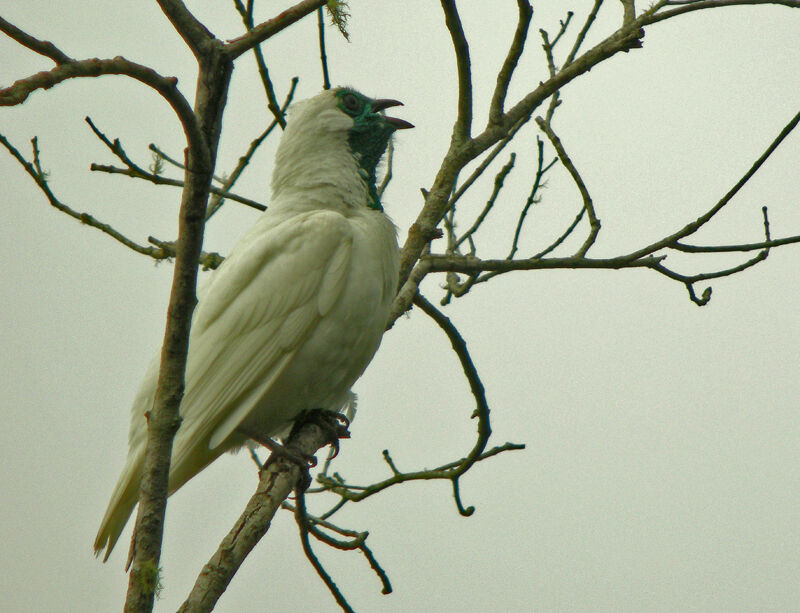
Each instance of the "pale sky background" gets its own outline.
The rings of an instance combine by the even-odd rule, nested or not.
[[[799,611],[800,603],[800,463],[798,269],[800,246],[775,249],[764,264],[715,283],[711,304],[698,309],[681,285],[647,271],[539,271],[503,276],[446,308],[467,339],[492,405],[493,445],[511,440],[528,446],[478,465],[461,482],[464,503],[478,508],[470,519],[458,516],[447,482],[407,483],[336,515],[339,525],[370,532],[369,544],[391,579],[395,593],[385,597],[362,555],[315,548],[356,611]],[[120,610],[128,580],[123,571],[130,525],[107,565],[92,557],[92,540],[125,457],[129,402],[162,336],[172,265],[155,263],[54,210],[8,153],[0,151],[3,262],[0,271],[0,405],[5,421],[0,433],[0,600],[4,612]],[[797,111],[800,86],[800,11],[777,7],[747,7],[697,13],[649,28],[643,49],[615,57],[567,87],[554,125],[592,193],[604,229],[592,255],[615,255],[650,242],[696,218],[728,190]],[[90,163],[117,162],[82,121],[86,115],[144,166],[150,163],[149,142],[180,156],[183,138],[168,106],[145,87],[122,77],[74,81],[34,95],[21,107],[0,109],[0,131],[29,156],[29,139],[37,134],[52,187],[65,204],[94,215],[139,241],[174,238],[179,190],[87,171]],[[328,29],[332,81],[406,103],[397,114],[418,126],[396,138],[395,178],[383,203],[404,237],[448,143],[455,106],[453,55],[437,2],[352,2],[351,44]],[[474,443],[473,401],[446,339],[425,315],[415,312],[395,325],[357,389],[361,409],[335,466],[351,482],[363,484],[389,475],[379,453],[387,447],[402,470],[430,467],[461,457]],[[194,94],[194,59],[154,3],[5,0],[0,15],[36,36],[52,40],[73,58],[124,56],[178,77],[185,96]],[[221,458],[170,499],[163,558],[164,590],[156,611],[175,610],[256,486],[256,471],[246,454]],[[223,596],[216,611],[338,611],[337,606],[302,554],[293,517],[282,512]],[[800,134],[794,133],[728,207],[693,243],[712,244],[761,240],[761,205],[769,205],[773,237],[800,233]],[[477,127],[482,125],[496,73],[515,25],[516,3],[460,2],[473,56]],[[225,118],[218,171],[227,172],[269,119],[251,56],[238,61]],[[314,17],[269,40],[264,50],[281,100],[293,75],[301,76],[298,99],[321,89]],[[509,150],[518,152],[517,166],[477,245],[483,257],[505,256],[516,216],[529,188],[535,161],[535,133],[530,125]],[[581,200],[561,167],[555,169],[525,232],[523,253],[531,254],[550,242],[579,210]],[[538,27],[555,32],[568,7],[578,13],[558,56],[562,59],[592,2],[536,2],[531,38],[508,100],[513,101],[545,78]],[[225,253],[255,217],[251,210],[230,202],[207,230],[206,249]],[[0,36],[0,85],[52,65]],[[235,191],[266,203],[275,139],[261,150]],[[242,31],[231,2],[189,2],[214,33],[229,39]],[[617,26],[622,7],[608,0],[585,48]],[[489,196],[491,175],[461,202],[464,228]],[[669,257],[673,267],[691,273],[742,259]],[[262,20],[289,3],[262,1]],[[434,277],[424,287],[433,300],[441,295]]]

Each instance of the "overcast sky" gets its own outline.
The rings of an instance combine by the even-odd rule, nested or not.
[[[764,264],[716,283],[710,305],[695,307],[683,286],[647,271],[537,271],[499,277],[445,309],[468,341],[492,406],[493,444],[514,441],[528,446],[477,465],[461,482],[463,502],[478,509],[468,520],[458,515],[447,482],[413,483],[386,492],[335,516],[344,527],[370,531],[369,543],[392,581],[394,593],[385,597],[362,555],[316,549],[356,611],[789,611],[800,601],[800,464],[798,270],[800,247],[774,249]],[[0,600],[4,611],[119,611],[127,584],[123,569],[130,526],[106,565],[91,555],[94,535],[125,458],[129,405],[147,364],[162,338],[172,265],[156,264],[52,209],[20,166],[4,150],[0,152],[0,245],[0,407],[6,423],[0,431]],[[649,28],[642,49],[616,56],[568,86],[553,124],[590,189],[604,228],[592,254],[609,257],[649,243],[701,215],[731,187],[798,110],[800,10],[747,7],[698,13]],[[53,190],[67,205],[94,215],[140,242],[175,237],[179,190],[88,171],[90,163],[117,162],[83,122],[86,115],[144,166],[150,163],[149,142],[179,157],[183,138],[167,104],[138,83],[118,77],[70,82],[34,95],[21,107],[0,109],[0,131],[27,155],[36,134]],[[456,102],[452,52],[437,3],[417,1],[351,2],[350,44],[328,28],[332,82],[406,102],[396,114],[418,126],[397,136],[393,182],[383,202],[404,238],[448,144]],[[430,467],[462,457],[474,442],[473,402],[447,339],[417,311],[397,323],[357,387],[360,411],[335,466],[351,482],[363,484],[389,475],[379,453],[388,447],[401,470]],[[52,40],[73,58],[125,56],[179,78],[184,96],[194,94],[193,58],[154,3],[39,2],[5,1],[0,15],[35,36]],[[174,611],[254,490],[257,474],[246,453],[221,458],[170,499],[163,556],[164,589],[156,610]],[[283,512],[222,597],[217,611],[339,610],[302,554],[293,517]],[[768,204],[773,238],[800,233],[800,134],[792,134],[725,212],[692,242],[706,245],[761,240],[761,207]],[[495,75],[515,25],[516,3],[460,2],[472,52],[477,124],[482,126]],[[242,57],[234,76],[217,169],[226,173],[269,120],[251,57]],[[279,99],[297,74],[299,99],[321,89],[315,21],[309,18],[264,45]],[[503,257],[535,169],[535,133],[530,125],[513,144],[518,163],[487,226],[477,237],[478,256]],[[558,235],[580,209],[580,198],[562,168],[555,168],[523,238],[522,255],[535,253]],[[567,6],[577,14],[558,57],[563,57],[592,2],[537,2],[529,45],[508,97],[512,102],[546,78],[538,28],[555,32]],[[256,213],[229,202],[207,230],[205,250],[226,253]],[[52,66],[50,62],[0,37],[0,85]],[[275,139],[257,154],[236,192],[267,203]],[[242,32],[232,2],[189,2],[216,35],[228,39]],[[686,273],[713,270],[742,258],[669,257],[672,266]],[[585,48],[618,26],[622,7],[608,0]],[[490,195],[491,175],[460,204],[467,225]],[[432,301],[442,296],[434,277],[423,286]],[[264,1],[263,20],[287,3]]]

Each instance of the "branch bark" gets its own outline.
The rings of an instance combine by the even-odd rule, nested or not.
[[[225,46],[225,50],[230,58],[234,59],[284,29],[326,4],[326,0],[304,0],[282,12],[274,18],[257,26],[244,35],[228,42]]]
[[[248,554],[268,530],[275,514],[281,504],[295,488],[302,472],[296,463],[279,456],[266,463],[261,471],[257,488],[240,517],[201,572],[188,598],[179,609],[179,613],[203,613],[211,611]],[[317,423],[306,423],[286,440],[286,449],[311,457],[328,442],[329,435]]]

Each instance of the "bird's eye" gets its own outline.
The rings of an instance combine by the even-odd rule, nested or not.
[[[342,96],[341,102],[345,110],[353,112],[357,112],[360,108],[361,104],[357,96],[351,93],[347,93]]]

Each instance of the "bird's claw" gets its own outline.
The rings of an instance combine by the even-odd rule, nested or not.
[[[272,463],[279,459],[284,459],[297,465],[300,469],[300,475],[297,487],[304,491],[309,487],[312,481],[309,470],[317,465],[317,460],[315,456],[304,454],[294,449],[290,449],[271,440],[271,445],[267,446],[272,452],[260,470],[266,469]]]
[[[321,409],[315,409],[303,413],[296,420],[293,428],[293,432],[298,429],[303,425],[310,422],[321,428],[326,435],[326,443],[331,445],[332,449],[332,454],[331,459],[337,456],[339,451],[339,439],[350,438],[349,427],[350,421],[343,413]]]

